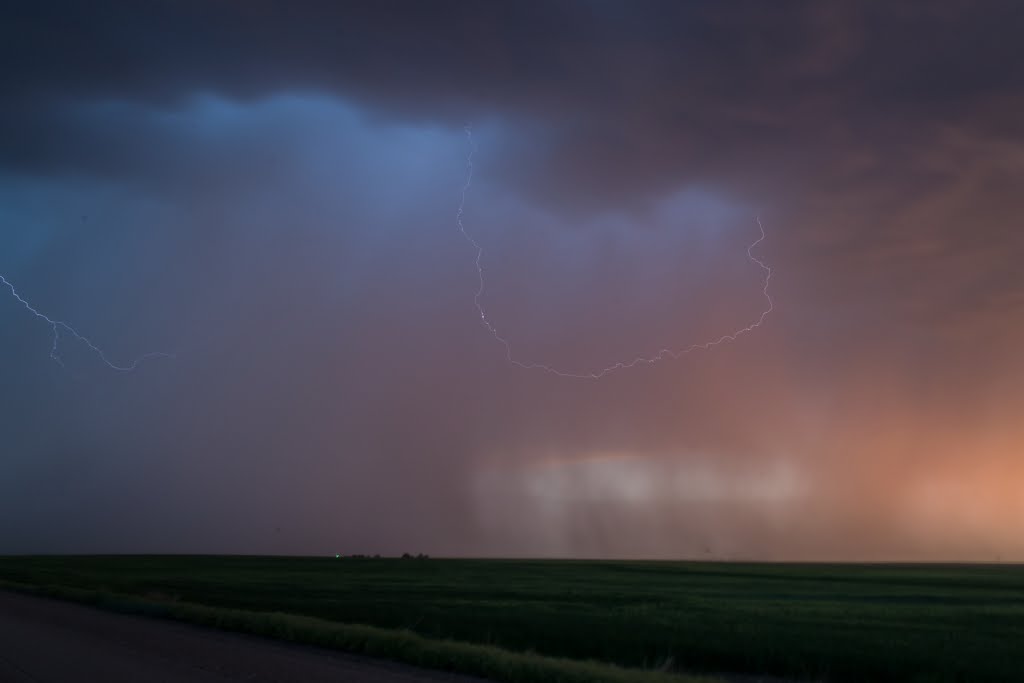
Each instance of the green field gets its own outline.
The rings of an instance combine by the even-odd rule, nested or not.
[[[514,652],[607,662],[635,669],[695,672],[771,674],[796,679],[839,681],[1024,681],[1024,566],[806,565],[591,561],[532,561],[146,556],[119,557],[0,557],[0,580],[42,587],[59,587],[135,596],[161,603],[176,602],[259,612],[280,612],[338,622],[407,630],[426,638],[483,644]]]

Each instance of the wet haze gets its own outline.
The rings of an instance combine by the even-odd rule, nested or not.
[[[12,3],[0,25],[0,269],[41,311],[70,322],[122,362],[153,349],[177,354],[125,374],[111,372],[79,345],[63,342],[64,368],[49,360],[50,328],[0,291],[0,552],[426,553],[440,555],[786,559],[1024,560],[1024,191],[1024,6],[1017,2],[521,2],[236,3],[216,2]],[[462,127],[471,121],[478,150],[463,222],[485,250],[487,312],[521,358],[584,373],[633,356],[710,340],[755,321],[763,307],[761,270],[746,258],[761,216],[768,237],[756,251],[773,269],[774,310],[761,328],[715,349],[585,382],[512,367],[476,315],[474,252],[455,225],[468,148]]]

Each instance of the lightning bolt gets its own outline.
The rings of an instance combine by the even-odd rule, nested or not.
[[[53,333],[52,344],[50,354],[51,359],[64,367],[64,363],[59,351],[59,344],[62,331],[87,347],[107,366],[113,370],[124,372],[134,371],[140,363],[153,358],[174,358],[173,354],[158,352],[148,353],[134,360],[127,365],[119,365],[111,361],[107,356],[104,351],[66,322],[54,319],[40,312],[18,293],[14,285],[0,274],[0,282],[9,289],[13,297],[37,318],[50,325]]]
[[[638,356],[630,360],[618,362],[596,371],[584,373],[567,372],[546,364],[517,360],[513,355],[511,342],[501,335],[488,317],[481,301],[485,290],[485,281],[483,264],[484,249],[467,231],[463,222],[465,203],[473,178],[473,157],[479,148],[473,138],[471,126],[466,125],[465,130],[469,151],[466,160],[466,174],[456,218],[457,229],[476,251],[475,264],[478,276],[478,287],[473,299],[475,307],[483,325],[489,332],[505,349],[506,360],[513,365],[527,370],[538,369],[563,378],[598,380],[617,370],[625,370],[644,365],[652,365],[668,359],[677,359],[686,354],[699,350],[709,350],[724,343],[734,341],[739,337],[760,327],[775,307],[769,289],[773,269],[752,253],[754,249],[767,238],[759,216],[755,217],[760,233],[760,237],[747,247],[747,258],[764,272],[762,294],[768,304],[756,320],[746,326],[712,340],[678,349],[662,349],[652,356]]]

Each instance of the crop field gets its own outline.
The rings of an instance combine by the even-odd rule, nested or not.
[[[699,673],[731,678],[739,674],[769,674],[793,680],[858,681],[1024,681],[1024,567],[996,565],[812,565],[603,561],[557,561],[185,556],[45,557],[0,557],[0,580],[15,585],[132,596],[158,603],[183,603],[256,612],[275,612],[411,632],[428,639],[488,645],[506,651],[616,664],[634,670]]]

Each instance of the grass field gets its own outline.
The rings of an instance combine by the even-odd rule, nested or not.
[[[238,557],[20,557],[0,558],[0,580],[39,586],[110,592],[163,602],[178,602],[258,612],[279,612],[337,622],[411,631],[426,638],[481,644],[507,651],[613,663],[635,669],[770,674],[797,679],[840,681],[1024,681],[1024,566],[816,565],[579,561],[426,560]]]

